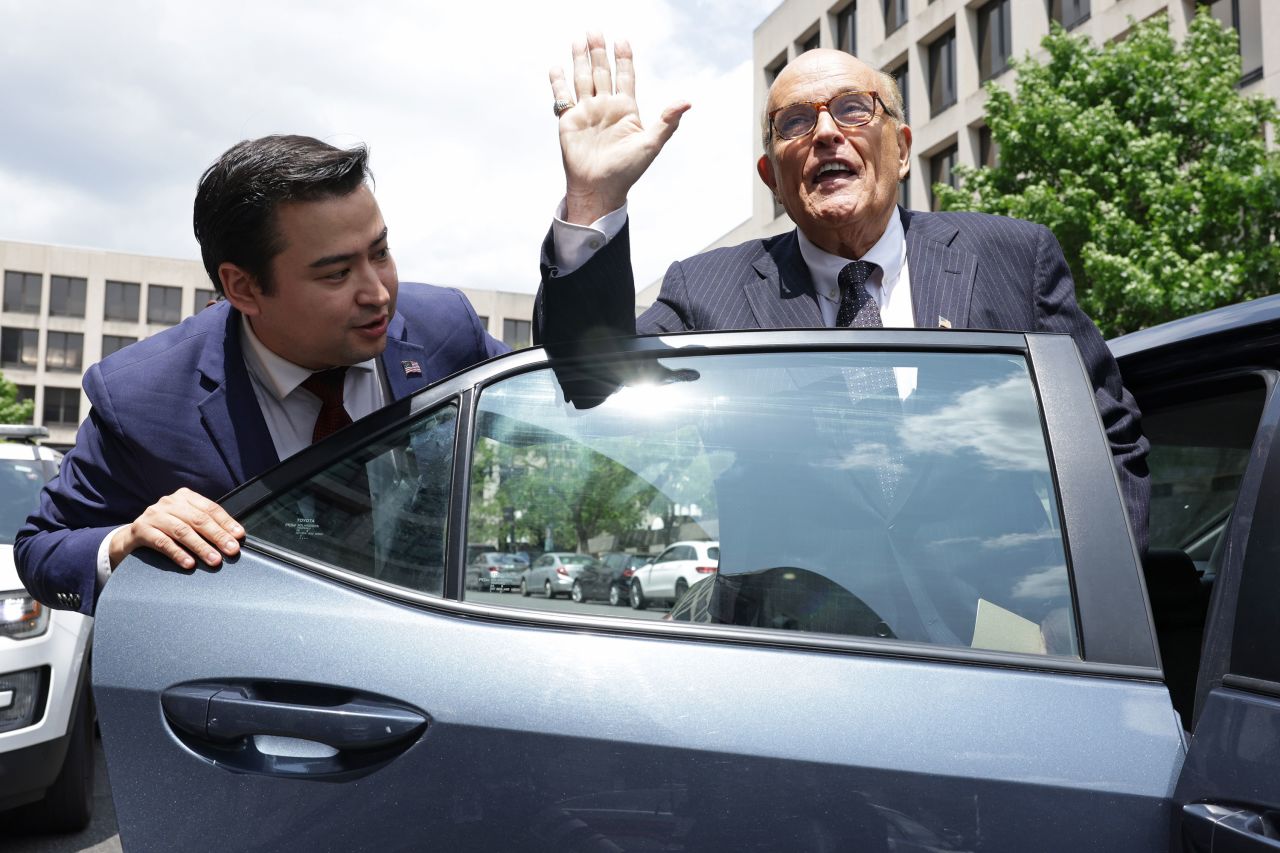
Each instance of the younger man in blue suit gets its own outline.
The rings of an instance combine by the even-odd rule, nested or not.
[[[202,177],[195,201],[194,226],[206,269],[223,300],[172,328],[115,353],[89,369],[83,385],[93,407],[63,465],[15,542],[15,558],[24,584],[41,602],[91,614],[104,584],[122,558],[142,546],[157,550],[188,570],[236,554],[245,531],[213,500],[337,428],[465,367],[508,350],[487,334],[467,299],[456,290],[413,284],[400,287],[383,217],[369,187],[366,148],[339,149],[305,136],[272,136],[233,145]]]

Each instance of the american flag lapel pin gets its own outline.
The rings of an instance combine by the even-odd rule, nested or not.
[[[422,377],[422,370],[420,365],[417,361],[411,360],[406,360],[401,362],[406,377]]]
[[[948,329],[952,328],[952,324],[950,320],[940,315],[938,317],[938,328]]]

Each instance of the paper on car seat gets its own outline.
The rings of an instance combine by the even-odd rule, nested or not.
[[[1046,649],[1040,626],[1036,623],[984,599],[979,598],[973,637],[971,647],[1003,651],[1036,654],[1046,654]]]

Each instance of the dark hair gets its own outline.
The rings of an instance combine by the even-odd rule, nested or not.
[[[193,222],[195,236],[200,245],[203,264],[218,293],[223,294],[218,269],[224,261],[238,265],[254,276],[265,293],[271,290],[270,264],[273,258],[285,249],[274,220],[277,206],[283,202],[316,200],[348,195],[372,177],[367,165],[368,151],[364,145],[344,150],[310,137],[294,135],[273,135],[254,140],[245,140],[231,147],[202,174],[194,203]]]

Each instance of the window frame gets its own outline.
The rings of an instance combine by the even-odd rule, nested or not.
[[[171,326],[180,323],[182,319],[183,288],[179,286],[150,283],[147,285],[146,306],[146,318],[145,322],[149,325],[156,325]],[[173,319],[154,319],[155,299],[158,292],[167,304],[170,295],[176,293],[177,303],[172,312]],[[168,309],[168,305],[164,304],[161,308]]]
[[[977,53],[980,81],[984,83],[999,76],[1009,69],[1013,53],[1012,38],[1012,0],[990,0],[977,10]],[[1004,53],[997,53],[998,41],[1003,41]],[[992,27],[993,17],[999,26]],[[984,51],[986,61],[984,65]]]
[[[69,276],[55,274],[50,276],[50,292],[48,312],[49,317],[61,317],[82,318],[86,317],[87,299],[87,279],[83,277]],[[64,289],[62,304],[60,308],[55,304],[60,286]]]
[[[41,314],[41,304],[43,297],[43,274],[14,270],[4,270],[3,284],[4,290],[0,295],[3,299],[0,309],[7,313],[37,315]],[[10,306],[8,298],[10,281],[17,281],[21,293],[20,306],[16,307]],[[27,305],[28,290],[32,284],[34,279],[35,301],[34,307]]]
[[[625,359],[796,351],[893,350],[1009,353],[1025,357],[1041,409],[1052,478],[1057,485],[1064,543],[1075,606],[1082,660],[824,634],[787,633],[756,628],[627,619],[610,616],[517,609],[464,600],[471,460],[479,398],[487,387],[522,373],[548,368],[551,362],[540,348],[526,349],[483,363],[367,417],[346,432],[346,442],[327,442],[295,456],[227,496],[222,505],[234,516],[241,516],[286,488],[349,455],[351,444],[368,442],[444,405],[458,404],[443,598],[429,596],[317,562],[249,536],[245,546],[307,571],[433,612],[528,626],[695,639],[816,650],[1155,680],[1161,678],[1154,633],[1137,556],[1114,475],[1111,454],[1097,421],[1092,389],[1085,377],[1074,342],[1066,336],[991,332],[894,329],[849,333],[830,330],[696,333],[629,339]],[[602,356],[557,358],[557,371],[597,367]],[[1071,535],[1088,529],[1089,537]]]
[[[927,47],[928,63],[928,74],[927,78],[930,109],[930,118],[935,117],[956,104],[958,100],[957,37],[954,27],[930,42]]]
[[[133,282],[111,279],[107,279],[104,285],[103,319],[107,322],[122,322],[135,323],[139,322],[141,307],[141,298],[142,286],[140,282]],[[124,316],[110,313],[112,305],[111,292],[114,286],[121,288],[121,296],[128,295],[131,287],[135,295],[132,316]],[[127,304],[130,300],[126,297],[123,301]]]

